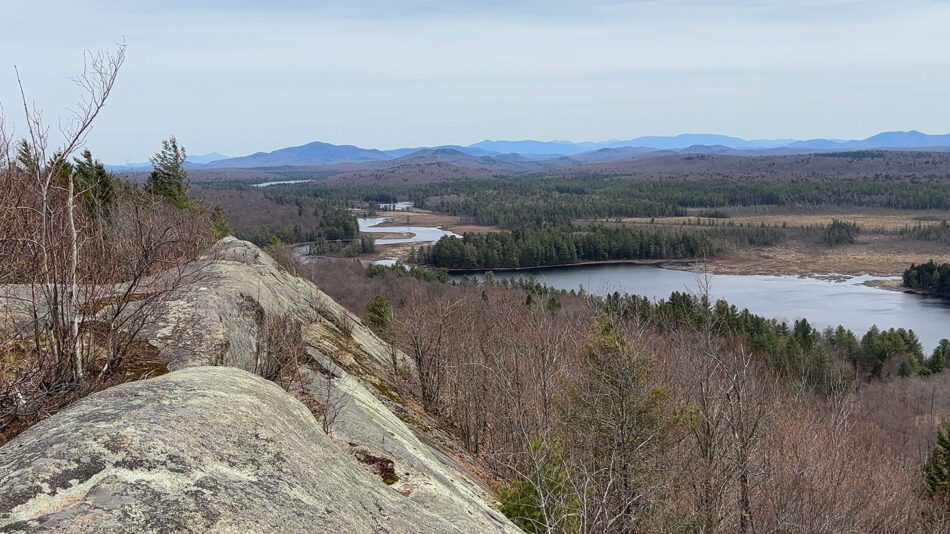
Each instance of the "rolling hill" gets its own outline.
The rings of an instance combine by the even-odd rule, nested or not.
[[[270,152],[260,152],[242,157],[223,159],[207,163],[206,167],[226,168],[237,168],[322,165],[340,163],[384,161],[393,157],[377,149],[366,149],[350,145],[336,145],[320,142],[312,142],[304,145],[280,149]]]
[[[439,162],[457,166],[511,171],[570,166],[624,160],[664,153],[733,155],[740,156],[762,156],[855,151],[859,150],[950,151],[950,134],[930,135],[917,131],[882,132],[862,140],[815,139],[805,140],[752,140],[713,134],[685,134],[674,136],[652,136],[597,142],[544,141],[532,140],[486,140],[468,146],[450,145],[382,150],[317,142],[239,157],[223,157],[216,153],[189,157],[186,165],[192,169],[265,169],[283,167],[342,167],[341,171],[355,170],[354,165],[376,170],[401,165]],[[110,165],[114,171],[150,169],[150,164]]]

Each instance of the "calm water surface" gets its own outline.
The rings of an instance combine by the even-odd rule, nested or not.
[[[950,338],[950,300],[911,294],[865,286],[864,282],[881,278],[862,276],[837,280],[788,276],[738,275],[711,275],[710,296],[724,299],[741,309],[746,308],[756,314],[789,322],[805,317],[815,328],[842,325],[861,336],[874,324],[883,329],[902,327],[915,330],[928,354],[942,338]],[[697,292],[699,285],[696,273],[647,266],[626,264],[567,267],[494,273],[495,279],[530,278],[555,288],[569,290],[582,287],[591,294],[604,295],[615,291],[645,296],[653,300],[667,298],[674,291]]]
[[[278,185],[298,184],[311,182],[314,180],[286,180],[282,181],[275,181],[265,182],[257,184],[252,184],[252,186],[260,188],[273,186]]]
[[[448,231],[438,228],[406,226],[392,226],[382,227],[376,226],[388,220],[387,218],[358,218],[359,228],[360,232],[371,233],[402,233],[413,234],[409,237],[392,239],[378,239],[374,242],[379,245],[388,245],[410,243],[434,243],[444,236],[453,236],[458,237],[458,235]]]

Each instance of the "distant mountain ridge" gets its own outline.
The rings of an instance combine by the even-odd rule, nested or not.
[[[552,141],[548,142],[531,140],[514,141],[504,140],[485,140],[470,146],[501,152],[511,152],[525,154],[565,155],[569,156],[597,150],[613,148],[644,148],[658,150],[687,150],[696,147],[724,147],[729,149],[750,150],[778,149],[851,150],[899,148],[925,148],[950,147],[950,134],[930,135],[913,130],[905,131],[884,132],[862,140],[813,139],[809,140],[778,139],[748,140],[736,137],[714,134],[682,134],[674,136],[647,136],[624,140],[573,143],[565,141]]]
[[[280,149],[270,152],[258,152],[247,156],[218,160],[207,163],[207,167],[224,168],[241,168],[287,166],[299,166],[322,165],[338,163],[357,163],[390,160],[391,156],[382,151],[374,149],[366,149],[350,145],[336,145],[320,142],[312,142],[304,145]]]
[[[903,150],[950,150],[950,134],[932,135],[913,130],[883,132],[862,140],[814,139],[805,140],[777,139],[746,140],[742,138],[716,134],[690,133],[673,136],[647,136],[630,139],[595,142],[520,140],[484,140],[467,146],[449,145],[381,150],[350,145],[338,145],[316,142],[238,157],[225,157],[216,153],[188,157],[188,165],[195,168],[253,168],[295,166],[316,166],[381,162],[412,162],[442,160],[451,163],[487,166],[502,162],[510,164],[547,161],[551,164],[564,164],[602,162],[641,157],[664,151],[705,154],[755,155],[880,149]],[[117,170],[150,168],[148,163],[109,166]]]
[[[910,149],[943,148],[950,147],[950,134],[938,135],[928,135],[913,129],[912,131],[903,131],[883,132],[863,140],[839,140],[817,139],[790,143],[788,146],[792,148],[804,148],[834,150],[857,150],[889,148],[894,149]]]
[[[197,155],[187,155],[185,166],[200,165],[229,158],[229,156],[216,152]],[[131,170],[135,171],[150,170],[152,166],[151,162],[140,162],[138,163],[116,164],[106,165],[107,169],[114,172],[118,172]]]
[[[211,153],[199,155],[187,155],[186,162],[197,164],[201,164],[208,163],[214,161],[223,160],[230,157],[216,152],[211,152]]]

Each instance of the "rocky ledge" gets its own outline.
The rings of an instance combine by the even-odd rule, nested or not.
[[[41,531],[68,532],[518,532],[517,528],[493,507],[491,492],[473,472],[473,462],[440,426],[403,395],[392,379],[393,364],[410,371],[412,361],[390,347],[314,285],[290,274],[254,245],[228,237],[216,246],[213,260],[195,281],[177,291],[165,304],[163,313],[140,334],[154,347],[172,372],[162,376],[117,386],[88,397],[22,433],[0,449],[0,532]],[[298,389],[322,392],[327,386],[326,376],[333,376],[332,389],[341,400],[339,416],[329,434],[306,406],[277,385],[254,374],[261,364],[264,326],[287,319],[301,322],[303,348]]]

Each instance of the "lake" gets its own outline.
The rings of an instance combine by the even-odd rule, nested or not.
[[[252,184],[252,187],[256,187],[260,188],[281,185],[297,184],[306,183],[312,182],[314,180],[284,180],[282,181],[275,181],[265,182],[257,184]]]
[[[906,293],[867,286],[865,282],[883,278],[864,276],[829,279],[809,277],[749,275],[711,275],[710,292],[713,299],[724,299],[739,308],[748,308],[752,313],[789,322],[805,317],[812,326],[820,329],[842,325],[861,336],[874,324],[883,329],[902,327],[915,330],[928,355],[942,338],[950,338],[950,300]],[[641,265],[623,264],[548,268],[519,271],[502,271],[494,273],[496,280],[530,278],[558,289],[570,290],[582,287],[591,294],[604,295],[615,291],[640,295],[654,300],[668,298],[673,291],[697,292],[699,285],[696,273]],[[485,279],[481,273],[477,278]]]

